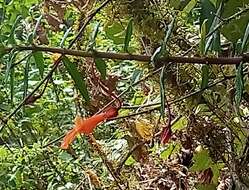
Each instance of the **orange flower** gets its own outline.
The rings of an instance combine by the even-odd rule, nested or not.
[[[83,119],[83,118],[77,116],[75,120],[75,127],[68,132],[64,138],[62,143],[61,146],[62,149],[68,149],[69,144],[71,144],[75,138],[77,134],[83,133],[84,134],[88,134],[92,133],[95,127],[100,123],[110,118],[115,117],[118,115],[118,110],[116,109],[117,108],[111,107],[104,112],[93,116],[87,119]]]

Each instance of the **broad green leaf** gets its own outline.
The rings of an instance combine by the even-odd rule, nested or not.
[[[66,152],[64,151],[59,154],[59,158],[63,160],[68,162],[74,159],[73,158],[70,154],[69,154]]]
[[[172,143],[168,145],[165,150],[163,150],[160,154],[160,158],[164,160],[168,159],[169,157],[170,156],[175,153],[179,152],[180,148],[181,150],[181,145],[177,143],[177,144]]]
[[[195,153],[193,157],[194,163],[192,167],[191,166],[190,171],[194,172],[199,171],[205,170],[206,169],[210,167],[212,163],[212,161],[209,155],[208,150],[204,149],[200,151]]]
[[[216,190],[217,189],[216,186],[218,185],[214,184],[197,184],[196,188],[198,189],[196,190]]]
[[[202,75],[201,89],[203,89],[207,87],[208,86],[209,78],[209,65],[205,65],[207,64],[203,65],[202,66],[201,68],[202,72],[201,76]]]
[[[136,161],[131,155],[127,160],[126,159],[125,165],[129,166],[133,165]]]
[[[200,18],[199,16],[200,20],[200,25],[202,25],[202,24],[205,20],[205,19],[209,20],[207,22],[207,30],[208,32],[210,28],[212,23],[215,16],[214,12],[215,13],[217,12],[216,9],[212,3],[208,0],[200,0]]]
[[[0,148],[0,158],[1,160],[6,158],[8,155],[9,154],[7,149],[5,149],[2,145]]]
[[[183,10],[183,11],[185,14],[189,14],[190,12],[195,6],[197,2],[197,0],[191,0],[185,7]]]
[[[244,35],[242,42],[241,49],[241,53],[244,53],[247,49],[249,34],[249,22],[248,22]]]
[[[248,11],[243,14],[240,15],[224,25],[221,29],[222,34],[230,41],[234,43],[236,43],[238,39],[242,38],[244,36],[244,32],[249,21],[249,11]],[[233,15],[239,11],[240,10],[245,9],[245,5],[247,5],[249,4],[249,0],[237,1],[239,0],[230,0],[228,1],[227,1],[224,7],[224,10],[222,15],[221,18],[227,18]]]
[[[42,79],[44,72],[44,60],[43,53],[41,52],[34,52],[33,55],[36,65],[39,70],[39,72]]]
[[[219,0],[210,0],[211,3],[216,7],[217,7],[217,2],[218,4]]]
[[[182,116],[179,120],[172,125],[172,131],[174,132],[178,130],[182,130],[187,127],[188,123],[188,119],[184,116]]]
[[[123,44],[124,40],[123,28],[121,24],[117,22],[113,22],[115,23],[112,23],[112,25],[107,25],[105,28],[105,32],[107,37],[112,40],[115,44]]]
[[[128,52],[128,49],[130,41],[132,36],[133,26],[133,19],[130,19],[127,26],[126,31],[124,43],[124,51],[127,52]]]
[[[102,58],[95,58],[95,63],[96,67],[100,73],[102,78],[105,79],[106,79],[106,70],[107,66],[105,62]]]
[[[235,81],[235,103],[237,108],[239,107],[242,97],[244,87],[243,74],[243,63],[240,63],[237,69]]]
[[[164,65],[162,68],[160,76],[160,93],[161,103],[160,112],[162,117],[164,118],[165,116],[165,88],[164,84],[165,74],[165,70],[166,66]]]
[[[90,99],[88,92],[87,87],[85,83],[84,79],[80,73],[79,72],[75,64],[70,61],[67,57],[63,57],[62,61],[66,68],[69,73],[74,81],[77,88],[80,92],[81,94],[88,103]]]

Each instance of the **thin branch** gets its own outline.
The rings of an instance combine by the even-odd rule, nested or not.
[[[216,82],[215,82],[204,88],[194,92],[182,97],[172,101],[169,101],[169,105],[171,105],[179,102],[185,99],[189,98],[202,92],[212,87],[216,86],[216,85],[225,81],[237,77],[234,75],[232,76],[228,76]],[[143,105],[143,107],[152,106],[156,106],[150,109],[135,113],[129,114],[130,115],[121,116],[110,119],[108,120],[114,120],[121,119],[138,115],[143,114],[149,113],[156,110],[160,108],[160,102],[151,104],[145,105]],[[134,107],[131,108],[134,109]],[[141,107],[136,107],[139,108]]]
[[[150,62],[151,60],[151,56],[145,55],[134,54],[122,53],[104,52],[100,51],[96,51],[92,52],[88,51],[74,50],[69,49],[52,47],[38,46],[17,46],[15,47],[9,48],[5,48],[5,52],[7,53],[13,50],[16,51],[26,51],[30,50],[35,51],[42,51],[47,52],[58,53],[64,55],[70,55],[83,57],[87,57],[96,58],[96,57],[117,60],[132,60],[144,62]],[[156,68],[162,67],[165,64],[172,64],[169,62],[176,63],[200,64],[207,64],[212,65],[210,64],[221,65],[236,65],[240,63],[241,61],[245,62],[249,62],[249,54],[243,54],[242,56],[236,57],[195,57],[173,56],[168,56],[160,58],[156,61]]]

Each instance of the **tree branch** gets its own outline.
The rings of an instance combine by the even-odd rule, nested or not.
[[[84,57],[89,57],[94,58],[94,57],[110,59],[125,60],[134,60],[144,62],[150,62],[151,60],[151,56],[134,54],[122,53],[117,53],[107,52],[97,51],[91,52],[87,51],[73,50],[69,49],[52,47],[38,46],[15,46],[17,47],[5,48],[3,52],[7,53],[14,50],[15,51],[29,51],[27,50],[36,51],[42,51],[46,52],[59,53],[63,55],[70,55]],[[221,65],[236,65],[243,61],[244,62],[248,62],[249,60],[249,53],[245,54],[241,55],[243,56],[235,57],[193,57],[175,56],[171,56],[163,57],[158,59],[155,64],[156,68],[162,67],[165,64],[172,64],[168,62],[177,63],[202,64],[207,64],[212,65],[210,64]]]

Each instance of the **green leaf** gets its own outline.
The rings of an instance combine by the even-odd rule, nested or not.
[[[162,117],[164,118],[165,116],[165,89],[164,82],[165,76],[164,78],[165,72],[166,65],[165,67],[165,64],[162,68],[160,76],[160,93],[161,103],[160,112]]]
[[[95,58],[95,63],[96,67],[100,73],[102,78],[105,79],[106,79],[106,70],[107,66],[105,62],[102,58]]]
[[[130,19],[127,26],[126,31],[126,33],[124,43],[124,51],[127,52],[128,52],[129,43],[131,39],[133,28],[133,19]]]
[[[200,51],[201,55],[204,55],[205,51],[206,41],[207,27],[207,21],[209,20],[205,19],[202,24],[201,27],[201,32],[200,47]]]
[[[157,48],[151,57],[151,62],[154,66],[156,61],[156,60],[160,58],[162,56],[161,49],[162,49],[161,46]]]
[[[94,30],[92,34],[91,39],[91,40],[89,44],[87,49],[89,50],[93,50],[95,46],[96,42],[96,38],[99,30],[100,23],[99,22],[95,25]]]
[[[234,43],[236,43],[238,39],[242,38],[244,36],[244,32],[248,23],[249,19],[249,11],[248,11],[233,19],[224,25],[221,29],[222,34],[230,41]],[[245,9],[245,5],[247,5],[249,4],[249,0],[237,1],[239,0],[230,0],[225,3],[224,10],[222,14],[221,18],[227,18],[233,15],[239,11],[237,10]]]
[[[249,34],[249,22],[248,22],[244,35],[242,42],[241,49],[241,53],[244,53],[246,51],[248,43],[246,42],[248,42]]]
[[[237,69],[235,81],[235,102],[237,109],[240,105],[240,104],[242,97],[244,87],[243,74],[243,63],[241,62]]]
[[[65,44],[66,39],[70,33],[71,29],[72,30],[71,26],[70,28],[68,28],[63,37],[60,43],[60,47],[64,47],[64,42]]]
[[[36,65],[39,70],[39,72],[42,79],[44,72],[44,60],[43,53],[41,52],[35,52],[32,54],[35,60]]]
[[[133,165],[136,161],[131,155],[127,160],[126,159],[125,165],[129,166]]]
[[[15,34],[14,36],[15,32],[15,31],[17,27],[19,23],[20,25],[20,20],[23,18],[19,15],[19,17],[18,15],[13,25],[10,33],[8,39],[8,44],[16,44],[15,38]]]
[[[202,25],[202,24],[205,20],[205,19],[209,20],[207,22],[207,30],[208,32],[210,28],[212,23],[215,16],[216,10],[215,6],[208,0],[200,0],[200,8],[201,6],[200,13],[200,25]]]
[[[24,99],[27,95],[28,86],[29,74],[29,70],[30,60],[30,56],[26,61],[24,71],[24,77],[23,81],[24,85],[22,86],[24,86],[23,91],[23,97]]]
[[[181,145],[177,143],[176,144],[172,143],[168,145],[165,150],[163,150],[160,154],[160,158],[164,160],[168,159],[169,157],[170,156],[175,153],[179,152],[180,148],[181,150]]]
[[[135,69],[131,77],[131,84],[136,83],[139,79],[142,74],[143,71],[140,69]]]
[[[99,22],[95,25],[94,30],[92,34],[91,41],[95,43],[96,39],[99,29],[100,23]]]
[[[1,42],[0,44],[0,58],[4,56],[6,54],[5,47]]]
[[[183,11],[185,14],[189,14],[190,12],[195,6],[197,2],[197,0],[191,0],[185,7],[183,10]]]
[[[161,53],[162,55],[166,55],[168,53],[167,50],[167,44],[169,40],[172,33],[175,21],[175,17],[174,17],[171,22],[168,26],[168,29],[164,38],[164,40],[162,46]]]
[[[35,38],[37,30],[40,24],[42,18],[42,14],[37,20],[35,27],[32,33],[30,33],[30,35],[28,37],[28,42],[31,43],[32,43],[34,38]]]
[[[113,43],[119,45],[117,44],[122,44],[124,43],[124,39],[123,28],[121,24],[117,22],[113,22],[115,23],[112,23],[112,25],[107,25],[105,28],[105,32],[107,37],[113,41]]]
[[[13,51],[9,53],[9,58],[7,62],[7,68],[6,66],[5,76],[4,83],[7,83],[9,75],[10,75],[11,67],[12,64],[15,59],[15,58],[17,54],[17,52],[13,52]]]
[[[192,167],[190,169],[192,172],[201,171],[206,169],[210,167],[212,163],[212,161],[210,157],[209,156],[208,150],[204,149],[200,151],[195,153],[193,157],[194,163]]]
[[[209,78],[209,65],[205,65],[207,64],[203,65],[202,66],[201,68],[202,72],[201,76],[202,75],[201,89],[203,89],[207,87],[208,86]]]
[[[10,88],[11,98],[11,102],[12,106],[14,102],[14,84],[15,86],[14,81],[14,76],[15,74],[14,69],[13,67],[10,71]]]
[[[205,55],[211,46],[212,50],[219,52],[221,51],[220,42],[220,30],[215,27],[220,24],[221,20],[220,19],[224,4],[225,3],[221,2],[218,9],[215,14],[216,15],[218,15],[213,18],[213,20],[209,30],[209,34],[206,35],[206,36],[210,34],[211,34],[206,41],[205,49],[204,53]]]
[[[80,73],[79,73],[75,64],[71,62],[68,58],[64,56],[62,60],[64,65],[74,81],[77,88],[80,92],[81,94],[88,103],[90,100],[90,98],[88,92],[87,87],[85,83],[84,79]]]
[[[179,120],[172,125],[172,131],[174,132],[178,130],[182,130],[187,127],[188,123],[188,119],[184,116],[182,116]]]

